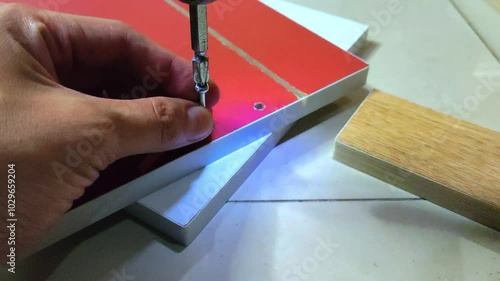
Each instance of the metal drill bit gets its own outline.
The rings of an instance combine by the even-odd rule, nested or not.
[[[206,107],[206,94],[209,89],[209,59],[205,52],[208,50],[208,34],[207,11],[206,5],[189,5],[190,13],[191,35],[192,48],[194,52],[194,57],[192,61],[195,90],[199,93],[202,106]]]

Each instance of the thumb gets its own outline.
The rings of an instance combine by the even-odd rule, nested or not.
[[[115,122],[115,134],[118,139],[117,156],[120,158],[137,154],[160,152],[174,149],[194,143],[202,140],[209,136],[213,129],[213,118],[210,112],[205,108],[193,102],[184,99],[161,97],[148,98],[133,100],[107,100],[111,102],[110,109],[113,113]]]

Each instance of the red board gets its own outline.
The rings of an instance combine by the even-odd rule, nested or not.
[[[367,67],[365,63],[289,20],[256,0],[239,1],[235,7],[230,7],[227,1],[220,1],[209,5],[209,24],[217,33],[294,87],[306,94],[313,93]],[[215,130],[210,140],[172,152],[154,155],[142,155],[120,160],[103,172],[98,180],[74,206],[78,206],[133,180],[201,146],[205,145],[298,100],[288,89],[229,47],[219,42],[220,37],[210,36],[209,55],[211,59],[211,76],[220,87],[222,95],[218,105],[214,108]],[[178,1],[174,3],[163,0],[55,0],[49,1],[33,0],[9,1],[19,2],[63,12],[121,20],[131,25],[136,29],[173,52],[187,59],[191,59],[192,55],[189,32],[189,19],[175,5],[188,8]],[[264,110],[256,111],[253,104],[257,102],[263,102],[266,106]]]
[[[212,28],[267,67],[279,76],[306,94],[311,94],[345,77],[366,67],[365,63],[337,47],[299,25],[292,22],[271,9],[255,0],[238,1],[236,6],[229,10],[222,9],[224,1],[209,6],[209,23]]]

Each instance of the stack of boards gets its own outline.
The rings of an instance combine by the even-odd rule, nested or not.
[[[273,148],[287,131],[291,125],[281,130],[276,131],[233,153],[173,183],[142,199],[126,208],[129,213],[182,245],[189,245],[201,232],[205,227]],[[368,32],[368,26],[348,19],[314,10],[297,4],[279,0],[259,0],[265,5],[345,51],[354,54],[358,54],[365,44]]]
[[[165,209],[172,211],[165,203],[182,206],[180,213],[174,210],[175,218],[181,218],[186,223],[174,226],[182,233],[177,236],[187,244],[198,233],[230,194],[229,189],[224,188],[232,175],[242,169],[240,160],[257,161],[278,141],[275,133],[281,134],[294,122],[318,109],[347,95],[365,85],[369,66],[360,59],[305,27],[258,1],[233,1],[228,9],[222,9],[229,4],[217,1],[208,6],[211,70],[211,75],[220,87],[222,94],[217,105],[213,110],[215,125],[212,135],[203,142],[169,152],[134,156],[119,160],[103,171],[98,179],[73,206],[34,251],[40,250],[188,176],[183,182],[184,188],[173,191],[153,202],[161,204],[159,208],[146,208],[153,222],[167,220]],[[48,7],[40,0],[9,0],[44,8],[51,8],[60,12],[119,20],[123,21],[167,49],[188,60],[192,58],[189,24],[189,7],[176,0],[124,0],[118,1],[106,0],[69,1]],[[227,159],[231,165],[224,164],[222,175],[212,173],[221,170],[208,166],[235,152],[239,153],[238,161]],[[325,61],[335,62],[335,66],[324,72]],[[184,228],[195,225],[197,230],[187,235]],[[244,167],[245,173],[239,173],[237,182],[243,180],[248,169]],[[355,29],[362,36],[366,31],[365,27]],[[179,204],[170,200],[173,195],[180,200]],[[240,151],[249,145],[248,151]],[[356,42],[356,38],[345,42]],[[191,176],[195,172],[199,172],[198,176]],[[222,196],[214,198],[217,193]]]
[[[376,90],[364,102],[336,139],[335,158],[341,162],[384,181],[492,228],[500,231],[500,133],[466,122],[454,118]]]

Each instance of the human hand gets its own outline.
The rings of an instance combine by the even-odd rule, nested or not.
[[[175,56],[122,23],[115,21],[62,14],[40,10],[16,4],[0,4],[0,143],[0,221],[7,222],[7,172],[9,164],[15,164],[16,206],[16,256],[21,257],[42,238],[45,234],[99,176],[99,172],[118,159],[131,155],[170,150],[202,140],[212,132],[213,120],[209,111],[195,103],[198,97],[193,88],[191,64]],[[120,88],[131,81],[149,91],[159,90],[161,96],[131,100],[108,99],[85,94],[104,85]],[[0,227],[0,260],[4,259],[11,246],[7,245],[8,228]],[[212,83],[207,97],[209,106],[213,106],[219,98],[219,89]],[[68,153],[68,149],[79,151],[83,159],[75,165]]]

